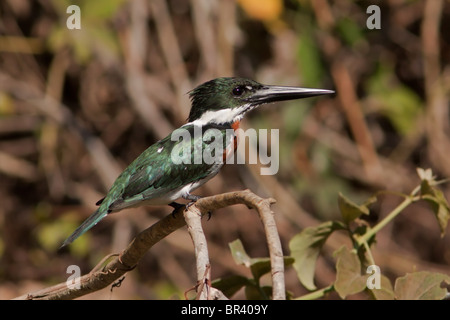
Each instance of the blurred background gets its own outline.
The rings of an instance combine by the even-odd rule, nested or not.
[[[194,193],[208,195],[249,188],[261,197],[274,197],[278,202],[273,206],[285,255],[289,255],[288,241],[304,228],[327,220],[340,219],[337,198],[339,191],[358,204],[380,189],[409,194],[419,182],[415,168],[431,168],[438,179],[450,178],[449,94],[450,81],[450,2],[442,0],[396,0],[374,1],[324,0],[150,0],[77,0],[4,0],[0,7],[0,299],[8,299],[64,281],[71,275],[66,273],[68,265],[79,265],[83,274],[88,273],[106,254],[122,251],[137,233],[171,212],[171,207],[147,207],[122,211],[108,217],[63,251],[57,250],[64,239],[96,209],[95,202],[103,197],[119,173],[146,148],[185,122],[190,108],[187,92],[201,83],[219,76],[243,76],[268,84],[301,86],[336,90],[336,95],[265,106],[247,115],[243,123],[244,128],[280,129],[280,170],[275,176],[260,176],[259,165],[229,165],[215,178]],[[372,253],[383,274],[393,279],[408,272],[426,270],[450,274],[450,237],[441,238],[438,223],[427,205],[419,203],[410,207],[379,233]],[[195,284],[195,263],[192,242],[183,227],[153,247],[117,289],[107,288],[84,298],[96,299],[178,299]],[[239,238],[251,257],[268,257],[265,235],[257,214],[243,206],[233,206],[213,213],[212,218],[204,223],[211,261],[213,279],[234,274],[250,276],[250,270],[233,262],[227,243]],[[316,284],[320,289],[335,280],[333,251],[344,244],[332,236],[327,242],[317,267]],[[372,208],[369,224],[380,220],[401,201],[401,196],[385,195]],[[286,287],[295,297],[306,293],[291,266],[286,271]],[[379,29],[369,29],[367,23],[373,12],[365,13],[372,3],[380,8]],[[81,29],[68,29],[74,13],[66,9],[74,3],[81,9]],[[442,184],[444,194],[449,200],[450,184]],[[240,291],[234,298],[244,298]]]

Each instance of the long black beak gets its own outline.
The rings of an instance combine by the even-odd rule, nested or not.
[[[252,96],[249,97],[245,100],[254,105],[256,105],[279,101],[299,99],[335,93],[331,90],[319,89],[305,88],[285,86],[279,86],[265,85],[262,87],[257,89]]]

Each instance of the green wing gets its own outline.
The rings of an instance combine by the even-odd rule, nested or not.
[[[227,129],[233,130],[226,126],[203,127],[199,134],[193,125],[187,125],[176,130],[170,135],[154,144],[147,149],[124,170],[114,183],[102,204],[113,210],[127,207],[129,203],[158,198],[189,183],[204,179],[217,172],[223,163],[222,152],[230,143]],[[211,131],[207,129],[216,129]]]

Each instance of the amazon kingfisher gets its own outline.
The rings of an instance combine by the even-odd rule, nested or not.
[[[190,193],[205,183],[217,174],[225,162],[224,160],[236,149],[236,135],[226,134],[238,129],[240,121],[246,113],[264,104],[280,101],[298,99],[334,93],[330,90],[316,89],[282,86],[264,85],[249,79],[234,77],[223,77],[214,79],[204,83],[189,92],[192,105],[187,123],[175,130],[171,134],[152,145],[133,161],[119,176],[115,181],[106,196],[95,204],[100,207],[89,217],[66,239],[61,247],[68,245],[91,228],[107,215],[127,208],[145,205],[170,205],[176,209],[182,205],[173,201],[180,198],[192,201],[188,205],[201,198]],[[200,131],[204,134],[212,129],[222,135],[221,148],[223,152],[214,162],[194,161],[195,150],[207,151],[213,147],[215,139],[210,139],[194,134],[192,139],[174,139],[173,137],[185,132],[192,133]],[[191,161],[174,161],[176,155],[186,160],[186,153]],[[185,153],[184,158],[181,154],[183,150],[194,151]]]

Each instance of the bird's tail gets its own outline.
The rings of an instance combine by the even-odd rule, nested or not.
[[[69,237],[65,240],[60,248],[60,249],[66,246],[71,243],[80,236],[90,229],[95,225],[103,218],[107,215],[108,211],[101,207],[100,208],[84,221]]]

